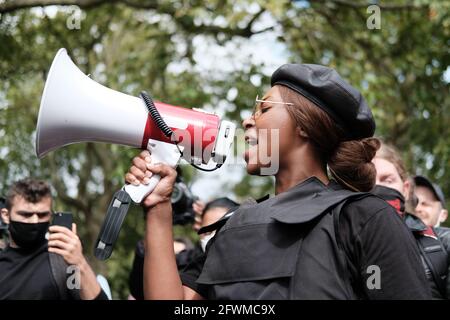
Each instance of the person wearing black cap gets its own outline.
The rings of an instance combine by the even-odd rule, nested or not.
[[[442,270],[447,270],[441,278],[443,278],[443,282],[446,283],[446,288],[440,290],[446,290],[447,299],[450,299],[450,228],[440,227],[440,224],[446,220],[448,216],[444,194],[439,186],[423,176],[414,176],[415,190],[415,194],[418,200],[418,204],[415,210],[415,215],[421,219],[437,236],[440,242],[447,253],[447,263],[436,263],[436,269],[439,269],[438,273],[442,274]]]
[[[446,209],[445,197],[441,189],[438,185],[433,183],[427,178],[423,176],[415,176],[414,178],[415,186],[415,194],[418,199],[418,204],[414,213],[426,224],[432,227],[437,227],[446,220],[448,216],[448,212]]]
[[[257,103],[251,116],[243,121],[248,149],[244,154],[249,174],[260,175],[269,167],[279,167],[275,172],[275,196],[247,202],[214,224],[201,229],[200,233],[216,230],[215,236],[208,242],[205,255],[200,258],[203,268],[197,274],[188,266],[180,276],[177,271],[172,247],[170,195],[176,174],[175,170],[163,164],[151,165],[149,152],[145,151],[133,159],[133,164],[126,176],[126,181],[135,185],[142,183],[147,174],[160,174],[161,181],[143,203],[147,213],[145,245],[150,249],[145,261],[144,280],[145,297],[151,299],[427,299],[431,297],[414,238],[391,206],[381,199],[369,193],[375,182],[375,168],[371,162],[380,144],[374,137],[375,123],[370,110],[360,93],[341,78],[335,70],[324,66],[307,64],[287,64],[275,71],[271,80],[272,87]],[[263,161],[264,150],[271,161]]]

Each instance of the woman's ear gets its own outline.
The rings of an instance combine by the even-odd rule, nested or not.
[[[297,133],[300,137],[305,138],[309,138],[308,134],[300,127],[297,127],[296,130]]]

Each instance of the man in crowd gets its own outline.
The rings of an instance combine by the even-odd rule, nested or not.
[[[415,190],[415,194],[418,199],[418,203],[414,213],[428,226],[437,227],[447,219],[448,215],[448,211],[445,209],[446,205],[444,195],[440,187],[425,177],[421,176],[415,176],[414,181],[416,186]]]
[[[431,242],[426,255],[429,260],[429,265],[433,266],[431,272],[437,283],[440,283],[440,290],[443,296],[450,300],[450,229],[439,226],[448,218],[448,212],[446,209],[445,197],[441,189],[438,185],[433,183],[427,178],[423,176],[414,176],[415,190],[415,194],[418,200],[418,203],[415,209],[415,214],[433,231],[427,234],[431,238],[433,237],[439,239],[441,248],[440,249]],[[441,251],[443,251],[447,254],[442,255]]]
[[[9,225],[10,240],[6,249],[0,253],[0,300],[33,299],[48,299],[52,300],[67,299],[107,299],[96,279],[96,276],[83,255],[81,243],[76,233],[76,225],[72,224],[72,230],[61,226],[48,226],[52,215],[52,200],[50,186],[44,181],[25,179],[13,184],[6,197],[5,208],[1,209],[1,216],[4,222]],[[45,237],[49,230],[49,236]]]

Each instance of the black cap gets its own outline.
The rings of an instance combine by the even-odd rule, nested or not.
[[[438,185],[433,183],[427,178],[423,176],[415,176],[414,179],[416,186],[422,186],[427,188],[431,190],[433,193],[436,199],[441,202],[443,208],[447,207],[446,206],[444,194],[442,190]]]
[[[334,69],[320,65],[310,64],[285,64],[276,70],[273,74],[271,80],[271,85],[283,85],[295,91],[314,103],[323,110],[344,129],[348,140],[355,140],[370,137],[374,134],[376,125],[371,112],[360,92],[345,81],[341,77]]]
[[[0,196],[0,209],[2,209],[6,207],[6,199]]]

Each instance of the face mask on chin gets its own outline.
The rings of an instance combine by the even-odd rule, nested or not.
[[[9,231],[13,241],[19,247],[25,249],[33,249],[38,247],[43,244],[46,240],[45,235],[47,231],[49,226],[49,222],[35,223],[25,223],[11,220],[9,226]]]

